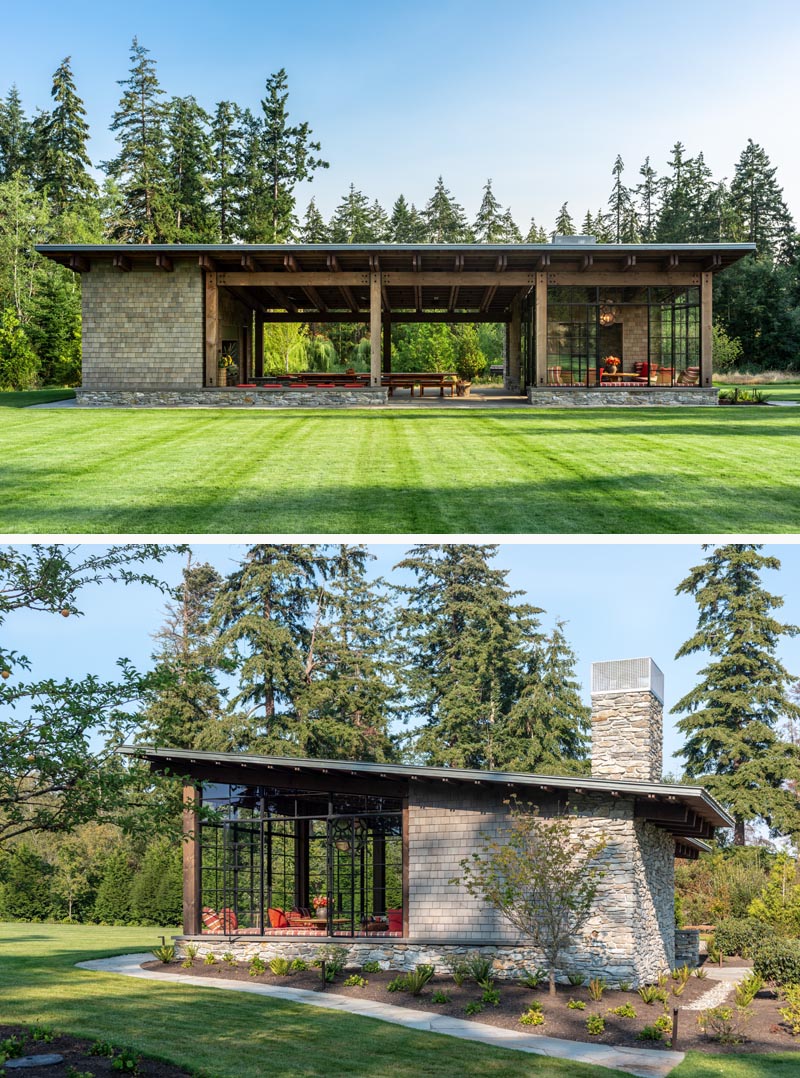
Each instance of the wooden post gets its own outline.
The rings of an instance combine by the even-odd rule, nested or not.
[[[376,828],[372,835],[372,914],[386,913],[386,867],[385,863],[386,851],[385,834]]]
[[[254,340],[253,377],[263,377],[264,339],[264,317],[262,313],[257,311],[255,317],[255,335]]]
[[[410,888],[409,865],[409,809],[408,798],[403,798],[402,811],[402,924],[403,937],[409,937],[409,904]]]
[[[381,382],[381,307],[382,303],[381,274],[373,271],[370,275],[370,341],[371,347],[370,382],[371,386],[380,386]]]
[[[391,373],[391,318],[388,313],[384,313],[382,318],[383,336],[383,373]]]
[[[547,384],[547,290],[548,284],[546,272],[537,272],[536,277],[535,365],[535,386],[543,386]]]
[[[183,786],[183,816],[182,821],[183,841],[183,934],[188,935],[198,935],[201,930],[201,854],[199,830],[199,818],[194,809],[200,799],[200,789],[192,783]]]
[[[701,276],[701,307],[700,348],[700,375],[699,382],[701,386],[712,386],[713,340],[712,328],[713,310],[713,273],[704,271]]]
[[[511,319],[508,330],[508,356],[506,374],[506,390],[511,393],[519,393],[521,388],[521,302],[519,298],[515,298],[511,306]]]
[[[205,376],[204,385],[211,386],[218,384],[218,360],[221,347],[219,315],[219,294],[215,273],[206,271],[205,276]]]

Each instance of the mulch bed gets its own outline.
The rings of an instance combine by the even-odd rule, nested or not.
[[[474,983],[466,981],[458,988],[450,976],[434,976],[419,996],[387,991],[388,982],[401,975],[394,971],[362,974],[368,982],[365,987],[345,987],[341,982],[355,970],[347,970],[323,990],[338,995],[373,1000],[521,1031],[578,1041],[656,1049],[670,1047],[668,1042],[639,1041],[637,1034],[647,1025],[651,1025],[663,1011],[662,1004],[645,1005],[637,991],[605,990],[601,1002],[590,1001],[587,987],[558,986],[555,1000],[549,996],[546,985],[534,991],[514,982],[496,981],[501,997],[499,1006],[486,1005],[481,1013],[471,1016],[465,1014],[466,1004],[479,1001],[483,990]],[[679,1049],[709,1052],[775,1052],[800,1048],[800,1037],[794,1037],[778,1012],[781,1002],[774,993],[765,990],[752,1002],[753,1015],[746,1028],[747,1042],[735,1045],[723,1045],[703,1035],[696,1024],[699,1011],[684,1011],[685,1005],[699,999],[719,983],[709,978],[701,979],[692,976],[679,998],[671,994],[672,981],[667,985],[669,1013],[679,1006]],[[184,969],[178,960],[167,965],[157,961],[144,963],[145,969],[203,977],[211,983],[224,979],[322,991],[319,970],[309,970],[278,977],[269,972],[251,978],[246,964],[228,965],[222,962],[208,966],[196,958],[192,967]],[[535,1001],[541,1003],[545,1020],[543,1025],[533,1027],[520,1024],[519,1017]],[[585,1021],[593,1014],[605,1017],[605,1031],[599,1035],[589,1035]],[[623,1004],[631,1004],[636,1012],[636,1019],[621,1018],[607,1012]],[[437,989],[449,995],[449,1003],[436,1004],[431,999]],[[585,1010],[568,1009],[570,999],[586,1002]]]
[[[0,1043],[14,1037],[23,1042],[21,1052],[22,1056],[53,1054],[61,1055],[64,1059],[63,1063],[20,1069],[6,1069],[7,1078],[16,1075],[20,1078],[64,1078],[71,1070],[91,1075],[95,1078],[106,1076],[117,1078],[124,1072],[112,1068],[113,1058],[108,1055],[95,1055],[90,1053],[90,1048],[97,1042],[70,1036],[51,1029],[46,1036],[40,1026],[38,1031],[15,1025],[0,1025]],[[136,1074],[149,1078],[188,1078],[189,1072],[174,1065],[135,1054],[139,1060]],[[114,1045],[118,1056],[121,1046]]]

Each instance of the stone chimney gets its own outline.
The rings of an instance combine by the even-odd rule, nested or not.
[[[591,775],[597,778],[626,779],[659,782],[662,776],[663,701],[663,674],[651,658],[633,659],[593,663],[591,680],[592,732]]]

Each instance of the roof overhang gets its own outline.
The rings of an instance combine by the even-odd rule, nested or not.
[[[488,789],[501,788],[527,798],[546,793],[601,794],[612,798],[623,797],[634,801],[634,816],[655,824],[680,839],[702,840],[713,837],[714,829],[733,827],[734,820],[702,787],[578,776],[561,776],[395,764],[205,752],[142,746],[122,746],[119,751],[146,761],[158,772],[201,781],[229,782],[244,785],[277,786],[335,791],[338,785],[346,785],[348,789],[399,795],[413,783],[439,783]]]
[[[680,287],[699,282],[700,273],[716,273],[756,250],[754,244],[593,244],[560,242],[556,244],[326,244],[304,245],[276,244],[163,244],[37,245],[37,252],[79,273],[90,272],[93,264],[112,265],[122,272],[153,271],[173,272],[176,263],[188,263],[215,275],[219,286],[272,320],[309,320],[309,312],[316,321],[362,321],[369,316],[371,275],[380,274],[383,310],[399,321],[508,321],[512,304],[536,286],[536,273],[547,273],[548,283],[647,285],[655,283]]]

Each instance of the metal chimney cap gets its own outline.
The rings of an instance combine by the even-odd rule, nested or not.
[[[664,674],[651,657],[644,657],[632,659],[593,662],[591,672],[591,695],[632,691],[651,691],[663,705],[664,699]]]

